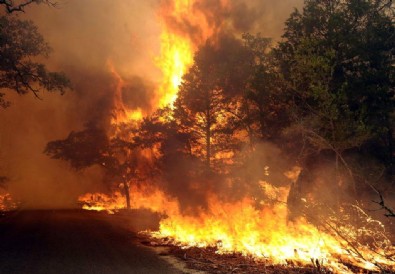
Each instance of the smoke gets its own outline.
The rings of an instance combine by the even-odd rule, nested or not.
[[[229,32],[235,34],[240,34],[246,32],[256,33],[260,32],[265,36],[278,40],[281,36],[285,21],[293,10],[302,6],[303,0],[285,0],[281,1],[261,0],[232,0],[228,1],[218,0],[197,0],[187,4],[187,12],[174,15],[174,0],[163,0],[161,3],[161,9],[162,19],[165,25],[175,33],[179,35],[190,37],[195,45],[202,44],[210,36],[223,32]]]
[[[236,0],[232,1],[200,0],[194,4],[193,10],[200,15],[199,20],[193,21],[186,17],[178,18],[169,13],[162,13],[171,2],[170,0],[128,1],[84,0],[86,1],[59,1],[59,8],[50,8],[43,5],[33,5],[26,8],[26,13],[15,15],[22,19],[30,19],[38,26],[40,31],[53,49],[51,56],[45,62],[50,69],[64,71],[73,83],[74,89],[63,96],[56,94],[41,94],[42,100],[38,100],[31,95],[17,96],[11,91],[7,91],[7,98],[13,103],[11,107],[0,111],[0,172],[10,178],[9,191],[16,197],[21,198],[29,207],[66,207],[75,206],[76,196],[87,191],[95,191],[102,188],[100,184],[102,175],[98,169],[93,168],[84,172],[76,172],[68,167],[66,163],[50,159],[42,153],[48,141],[65,138],[71,130],[79,131],[86,122],[93,122],[105,128],[109,124],[114,106],[114,100],[117,80],[107,66],[110,61],[123,80],[122,97],[123,103],[130,109],[142,108],[146,114],[155,108],[152,98],[161,76],[160,70],[155,66],[154,57],[159,55],[161,26],[163,22],[175,31],[187,35],[200,44],[203,40],[218,32],[224,32],[240,34],[247,31],[252,33],[261,32],[263,36],[279,39],[281,35],[284,21],[295,6],[300,6],[302,0],[265,1],[255,0]],[[158,20],[161,13],[164,17]]]
[[[12,91],[7,91],[7,98],[13,103],[11,107],[1,111],[0,120],[1,174],[10,178],[9,189],[13,196],[19,198],[29,207],[65,207],[76,206],[76,197],[82,193],[90,191],[98,191],[103,189],[100,169],[94,168],[81,172],[72,171],[65,162],[52,160],[42,153],[47,143],[52,140],[63,139],[73,130],[77,131],[82,129],[85,123],[92,122],[102,127],[107,127],[111,118],[117,81],[109,70],[108,63],[110,61],[125,80],[123,96],[126,105],[131,108],[151,108],[150,102],[153,86],[152,79],[157,79],[159,74],[152,61],[152,57],[157,54],[159,39],[159,28],[155,20],[155,1],[94,1],[61,1],[58,9],[49,8],[43,5],[27,7],[26,14],[17,14],[20,19],[30,19],[38,26],[39,30],[53,49],[51,56],[45,62],[50,69],[64,71],[73,83],[73,90],[62,96],[58,94],[41,94],[42,100],[38,100],[31,95],[15,96]]]

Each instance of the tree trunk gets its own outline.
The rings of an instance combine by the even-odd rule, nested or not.
[[[209,172],[211,168],[211,119],[209,111],[207,111],[206,118],[207,118],[206,125],[206,161],[207,171]]]
[[[127,182],[124,181],[123,186],[124,184],[124,193],[126,201],[126,208],[129,210],[131,208],[130,201],[130,192],[129,192],[130,190]]]
[[[205,108],[206,123],[205,127],[206,141],[206,164],[207,172],[210,173],[211,169],[211,123],[212,125],[211,117],[211,113],[210,113],[212,105],[211,99],[211,95],[209,90],[206,90],[206,100],[205,104],[206,104]]]
[[[261,140],[264,140],[267,134],[267,130],[265,122],[265,115],[264,110],[260,105],[258,106],[259,110],[259,118],[260,128]]]
[[[393,136],[393,132],[391,127],[389,125],[387,134],[388,142],[388,150],[389,156],[388,154],[389,168],[390,176],[395,175],[394,158],[394,153]]]

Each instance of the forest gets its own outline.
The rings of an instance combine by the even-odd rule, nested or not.
[[[89,207],[112,198],[100,198],[120,195],[122,199],[117,208],[133,209],[146,208],[162,214],[158,239],[179,245],[212,247],[259,257],[287,258],[288,254],[277,255],[273,250],[282,244],[273,244],[278,228],[285,239],[325,238],[328,246],[340,246],[327,251],[338,264],[326,267],[339,273],[363,269],[394,271],[393,248],[395,229],[392,221],[395,216],[395,143],[395,7],[391,0],[305,0],[302,9],[296,9],[288,16],[280,39],[269,38],[261,32],[231,31],[220,23],[205,39],[195,38],[201,35],[192,24],[183,26],[197,42],[192,61],[178,82],[172,78],[176,91],[173,99],[151,107],[142,112],[138,107],[131,112],[122,101],[127,91],[120,76],[111,68],[112,73],[118,81],[109,116],[104,119],[85,119],[83,128],[73,130],[60,139],[49,140],[43,150],[44,154],[80,174],[93,167],[100,171],[102,183],[106,186],[105,194],[89,193],[80,201]],[[7,89],[22,95],[31,93],[39,99],[42,90],[59,93],[72,92],[73,84],[63,72],[52,72],[39,62],[33,62],[31,57],[48,56],[51,50],[32,22],[24,21],[6,15],[0,17],[0,91]],[[320,270],[323,263],[291,246],[286,246],[296,253],[304,264],[312,262],[314,268]],[[10,13],[19,12],[24,6],[14,7],[7,1],[0,1]],[[0,105],[5,112],[10,105],[4,93],[0,93]],[[209,232],[218,219],[222,220],[219,236]],[[149,101],[147,94],[135,96],[135,101]],[[0,176],[1,185],[11,183],[6,176]],[[205,238],[200,239],[199,229],[208,231]],[[271,242],[265,251],[262,243]],[[161,101],[153,95],[152,101]],[[371,215],[381,221],[372,221]],[[245,227],[237,222],[250,224]]]
[[[320,203],[334,207],[353,201],[364,202],[376,199],[383,208],[383,214],[394,215],[389,206],[383,204],[386,193],[392,193],[394,177],[394,8],[389,1],[306,1],[303,11],[295,10],[288,19],[280,42],[276,44],[262,35],[245,33],[239,38],[227,33],[221,33],[207,40],[194,55],[194,62],[182,79],[177,98],[173,104],[161,108],[141,121],[115,124],[109,130],[88,122],[84,131],[71,132],[67,139],[49,142],[44,152],[54,158],[68,161],[74,169],[82,169],[92,165],[103,166],[108,182],[121,182],[128,206],[130,205],[129,185],[145,181],[163,180],[170,193],[176,194],[179,188],[188,192],[192,182],[199,182],[201,189],[210,189],[220,195],[257,194],[258,182],[268,176],[279,185],[290,183],[283,173],[292,168],[300,169],[299,177],[292,186],[288,199],[290,210],[303,207],[299,198],[309,196],[312,203]]]

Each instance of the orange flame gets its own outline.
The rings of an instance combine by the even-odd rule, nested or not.
[[[301,265],[310,265],[318,260],[319,264],[336,273],[353,273],[345,264],[349,264],[366,270],[379,271],[378,265],[384,266],[388,269],[395,270],[395,264],[393,260],[383,255],[385,249],[391,253],[395,251],[390,243],[384,243],[374,251],[362,246],[358,246],[359,255],[354,252],[347,239],[322,231],[302,218],[291,223],[287,221],[287,207],[285,203],[279,203],[272,205],[264,205],[261,209],[257,209],[253,199],[247,197],[235,203],[222,202],[216,195],[211,194],[208,198],[208,208],[193,216],[182,213],[177,199],[152,186],[139,187],[133,186],[131,190],[132,208],[137,209],[145,208],[168,216],[160,221],[160,231],[148,233],[153,237],[159,239],[165,239],[167,244],[170,238],[172,244],[188,247],[194,246],[201,247],[216,247],[218,253],[223,254],[236,252],[265,261],[269,264],[277,264],[286,265],[290,262],[297,263]],[[95,210],[106,210],[111,213],[126,206],[121,194],[118,192],[111,196],[100,194],[90,194],[80,197],[80,201],[85,203],[84,209]],[[261,181],[262,191],[268,191],[270,195],[275,195],[276,200],[284,200],[288,193],[288,188],[276,188]],[[357,229],[351,225],[345,232],[348,237],[353,237]]]
[[[384,250],[372,251],[359,246],[359,254],[355,254],[346,239],[320,230],[305,219],[301,218],[291,223],[287,221],[287,207],[285,202],[272,205],[262,204],[262,209],[255,208],[256,201],[249,196],[234,203],[225,202],[213,194],[208,194],[208,207],[191,216],[183,213],[177,199],[152,186],[139,187],[131,185],[131,207],[135,209],[144,208],[167,215],[160,223],[160,230],[149,234],[159,239],[171,239],[173,243],[181,246],[216,247],[219,253],[237,252],[276,264],[286,264],[291,261],[306,265],[317,259],[320,264],[338,273],[353,273],[344,263],[350,264],[368,270],[379,271],[378,264],[395,271],[395,262],[379,254]],[[178,88],[182,80],[182,76],[192,64],[194,51],[209,37],[217,31],[217,27],[209,24],[206,16],[195,6],[202,0],[162,0],[160,19],[162,27],[160,56],[155,60],[163,75],[162,84],[158,87],[155,100],[158,106],[172,105],[177,97]],[[126,206],[123,195],[118,191],[109,196],[100,193],[83,195],[78,200],[84,204],[83,208],[90,210],[106,210],[111,213]],[[120,110],[118,115],[113,122],[116,123],[130,117],[135,117],[134,121],[142,118],[143,113],[139,109],[132,115],[122,103],[122,88],[124,84],[122,79],[113,67],[109,66],[117,82],[116,93],[116,108]],[[288,188],[276,188],[265,182],[260,182],[262,190],[274,200],[285,201],[288,194]],[[294,181],[301,170],[297,168],[285,175]],[[194,35],[181,27],[183,22],[196,31]],[[346,232],[348,236],[354,235],[354,229],[351,225]],[[220,4],[226,7],[228,1],[222,0]]]
[[[162,0],[159,15],[159,20],[162,27],[161,40],[160,56],[156,58],[156,64],[161,69],[163,76],[163,81],[156,91],[158,104],[161,107],[169,105],[172,106],[177,97],[178,90],[182,80],[182,77],[193,63],[193,56],[196,49],[218,30],[218,26],[213,25],[201,9],[200,11],[197,7],[201,0]],[[227,1],[222,0],[220,4],[224,7],[227,5]]]
[[[156,60],[156,64],[162,71],[163,77],[162,84],[158,87],[157,94],[159,101],[159,106],[163,106],[172,105],[176,99],[178,90],[178,87],[181,83],[182,76],[185,74],[188,68],[193,63],[193,58],[194,46],[192,42],[186,35],[174,33],[169,25],[162,20],[167,16],[171,16],[178,19],[186,14],[190,13],[191,1],[175,1],[168,6],[162,2],[162,8],[160,14],[161,24],[162,26],[160,55]]]
[[[177,97],[178,88],[181,83],[182,76],[185,74],[188,68],[192,64],[193,56],[192,45],[188,41],[177,35],[164,32],[161,36],[161,56],[156,61],[157,65],[161,68],[163,75],[163,81],[157,91],[157,95],[159,98],[159,106],[165,106],[170,105],[172,106]]]
[[[3,193],[5,194],[0,194],[0,212],[10,211],[15,210],[18,208],[18,203],[14,201],[10,194],[8,193]]]
[[[120,75],[116,70],[110,59],[107,63],[108,67],[116,82],[115,92],[114,97],[114,109],[111,124],[116,124],[128,122],[133,121],[140,121],[143,117],[143,113],[141,107],[134,110],[129,109],[128,107],[124,105],[122,97],[123,88],[125,84],[124,81]]]

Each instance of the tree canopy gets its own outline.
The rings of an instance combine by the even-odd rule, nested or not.
[[[95,164],[105,165],[123,178],[126,186],[135,179],[138,172],[150,170],[162,180],[179,187],[178,181],[203,183],[210,180],[210,186],[219,185],[217,191],[224,191],[226,185],[238,190],[242,189],[241,183],[254,185],[250,195],[257,195],[261,182],[272,176],[279,180],[279,185],[291,182],[285,175],[290,164],[281,163],[276,157],[287,157],[287,162],[300,167],[301,173],[291,189],[289,202],[296,201],[301,204],[301,197],[314,197],[307,192],[316,191],[320,195],[324,192],[336,192],[336,198],[326,202],[340,203],[347,195],[358,201],[364,191],[373,191],[369,184],[386,185],[393,180],[394,157],[395,97],[394,83],[395,79],[395,44],[394,7],[391,1],[379,0],[306,0],[302,11],[295,10],[286,22],[282,40],[275,45],[270,38],[245,33],[241,38],[222,34],[210,38],[195,52],[194,63],[183,77],[174,106],[160,109],[142,120],[138,125],[120,128],[116,137],[108,138],[105,133],[89,127],[81,132],[72,132],[67,139],[49,143],[46,152],[54,158],[68,160],[76,169]],[[148,150],[152,153],[147,164],[141,165],[144,161],[142,157]],[[270,162],[274,168],[270,172],[266,169]],[[323,170],[331,175],[322,176]],[[112,169],[110,163],[115,163]]]
[[[6,89],[13,90],[20,94],[26,94],[31,92],[38,98],[41,90],[54,91],[59,91],[62,95],[68,87],[70,89],[70,82],[63,73],[53,72],[48,71],[45,65],[37,61],[38,57],[48,57],[51,50],[48,44],[47,44],[35,25],[30,21],[24,21],[8,16],[0,16],[0,88],[2,91]],[[9,104],[5,99],[3,91],[0,95],[0,104],[4,107]]]
[[[387,151],[383,156],[390,165],[393,149],[391,144],[392,134],[392,117],[394,109],[394,59],[395,31],[393,17],[393,7],[386,1],[352,1],[306,1],[303,12],[295,11],[287,21],[283,40],[276,51],[280,63],[281,71],[293,97],[294,114],[293,125],[309,142],[315,150],[330,149],[338,154],[346,150],[360,147],[373,139],[382,144],[382,152]]]
[[[15,2],[11,0],[0,0],[0,5],[2,5],[5,9],[7,13],[24,12],[25,7],[26,7],[34,3],[35,4],[46,4],[50,6],[55,7],[58,3],[50,0],[33,0],[15,1]]]

